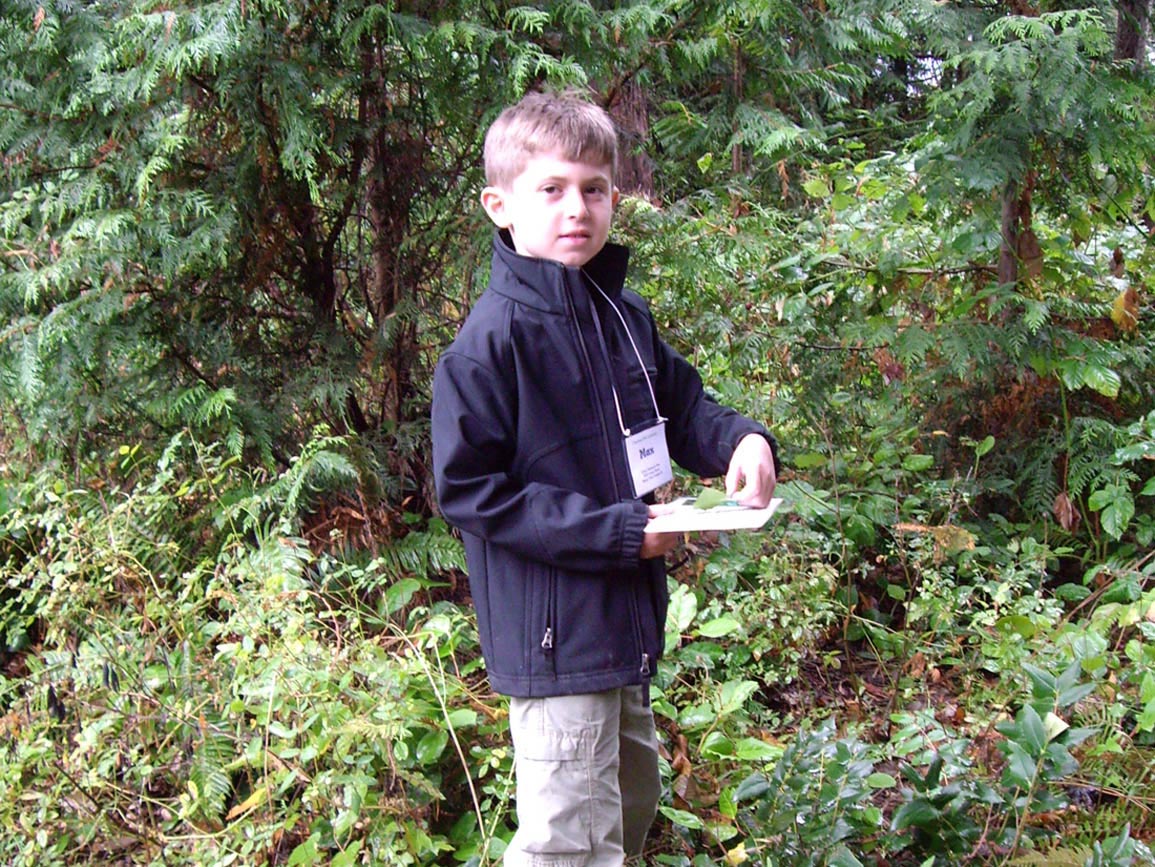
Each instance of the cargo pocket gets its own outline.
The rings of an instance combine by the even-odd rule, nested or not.
[[[589,735],[583,731],[541,730],[540,707],[531,707],[521,725],[513,729],[516,776],[516,805],[519,827],[511,846],[521,857],[509,860],[514,863],[568,867],[586,864],[593,850]],[[511,726],[517,724],[511,717]]]

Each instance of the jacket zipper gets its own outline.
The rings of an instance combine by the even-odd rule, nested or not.
[[[554,646],[554,629],[556,625],[556,574],[555,570],[550,569],[547,578],[545,613],[545,626],[540,645],[542,651],[548,661],[552,674],[556,677],[556,661],[553,654]]]
[[[635,586],[630,598],[630,614],[634,626],[635,636],[640,654],[639,674],[647,679],[652,675],[650,655],[645,651],[645,643],[640,622],[638,592]]]
[[[603,435],[602,440],[606,463],[610,473],[614,491],[617,496],[620,489],[617,472],[610,445],[611,440],[597,379],[594,373],[594,367],[582,331],[581,324],[567,273],[563,279],[568,307],[572,319],[577,341],[593,394],[593,401]],[[591,296],[589,300],[591,317],[598,315]],[[607,375],[612,377],[612,369],[607,366]],[[607,358],[607,365],[611,364]]]
[[[620,490],[615,466],[611,450],[611,438],[599,392],[597,379],[594,375],[593,365],[582,333],[581,326],[567,275],[564,284],[566,291],[566,297],[584,364],[593,389],[595,407],[597,412],[603,435],[603,444],[607,465],[610,471],[615,493]],[[641,656],[639,672],[643,678],[651,677],[650,655],[644,650],[645,646],[638,611],[637,588],[631,595],[631,616]],[[551,649],[553,640],[552,631],[548,626],[541,645],[545,650],[547,640]],[[591,317],[596,317],[598,313],[591,295],[589,302]],[[606,357],[607,375],[612,377],[612,360]]]

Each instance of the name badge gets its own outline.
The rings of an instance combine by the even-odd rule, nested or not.
[[[640,498],[673,479],[673,474],[665,434],[665,422],[661,421],[653,426],[625,438],[625,447],[635,495]]]

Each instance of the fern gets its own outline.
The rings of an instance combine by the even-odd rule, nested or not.
[[[1119,829],[1129,825],[1138,837],[1148,837],[1155,828],[1155,756],[1150,749],[1131,745],[1122,753],[1102,752],[1086,758],[1079,769],[1084,782],[1097,796],[1098,802],[1072,837],[1072,842],[1088,845],[1118,833]]]
[[[1083,495],[1113,482],[1131,483],[1139,479],[1129,468],[1116,466],[1114,459],[1116,452],[1129,441],[1128,430],[1103,419],[1087,417],[1074,419],[1072,426],[1073,434],[1069,459],[1067,482],[1069,491],[1075,496]]]
[[[217,436],[225,443],[230,454],[239,458],[243,452],[246,436],[238,416],[239,402],[235,389],[228,387],[213,390],[201,382],[193,386],[150,404],[150,408],[157,416],[173,426],[187,427],[199,440]]]
[[[347,438],[329,436],[321,434],[308,442],[300,454],[292,459],[289,468],[267,486],[227,506],[219,520],[238,523],[247,532],[267,533],[270,522],[286,533],[296,532],[302,517],[313,507],[315,498],[327,492],[351,488],[361,480],[361,472],[349,457]]]
[[[507,23],[511,31],[515,33],[520,31],[532,35],[540,36],[544,31],[545,27],[550,23],[550,13],[527,6],[520,6],[512,9],[507,13]]]
[[[1026,460],[1014,473],[1014,478],[1022,481],[1023,485],[1021,500],[1024,513],[1034,519],[1039,519],[1051,514],[1056,499],[1064,487],[1064,480],[1059,477],[1056,464],[1054,447],[1059,442],[1056,435],[1036,444],[1026,455]]]
[[[237,757],[238,745],[232,737],[209,730],[200,733],[194,747],[187,778],[187,786],[197,812],[205,818],[218,822],[223,818],[227,800],[233,789],[231,778],[226,768],[231,761]]]
[[[411,532],[393,542],[383,551],[378,559],[381,580],[390,582],[402,576],[414,576],[422,580],[427,580],[436,575],[452,572],[464,572],[466,568],[463,547],[458,539],[450,533],[441,521],[426,532]],[[378,580],[372,579],[367,582],[365,589],[372,589],[380,585]]]

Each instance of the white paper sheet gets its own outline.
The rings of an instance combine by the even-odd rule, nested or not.
[[[741,506],[721,505],[708,509],[699,509],[693,506],[696,497],[683,497],[669,504],[675,507],[673,511],[650,519],[645,528],[645,532],[682,532],[744,530],[757,530],[762,528],[782,503],[780,498],[772,499],[766,508],[758,509]]]

